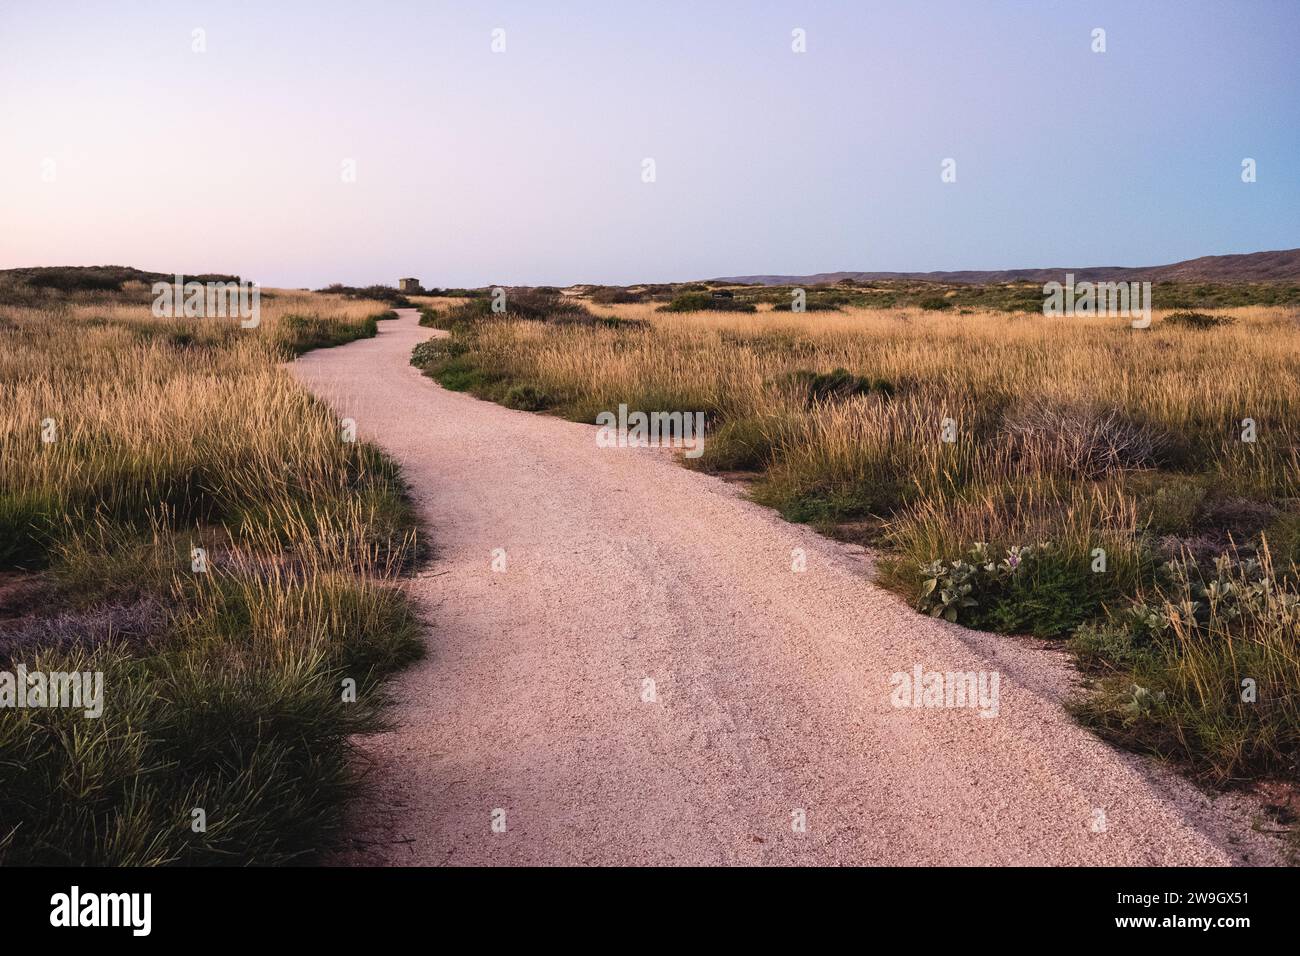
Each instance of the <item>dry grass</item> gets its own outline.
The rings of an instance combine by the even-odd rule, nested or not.
[[[76,607],[76,641],[25,620],[1,643],[10,663],[51,670],[87,669],[105,672],[105,714],[96,721],[58,710],[7,711],[0,723],[0,860],[6,862],[127,864],[279,862],[319,850],[337,824],[339,808],[354,784],[347,762],[349,735],[378,727],[382,676],[419,653],[416,619],[391,584],[415,553],[414,523],[395,467],[371,446],[343,441],[338,420],[290,378],[281,363],[304,349],[372,334],[383,303],[277,291],[263,298],[261,327],[241,330],[237,319],[154,319],[146,302],[129,290],[121,296],[84,297],[49,308],[0,307],[0,567],[40,572],[47,614]],[[124,635],[121,620],[140,618],[138,607],[162,608],[145,634]],[[208,811],[209,829],[197,834],[187,825],[194,806]],[[339,681],[348,676],[360,686],[356,704],[342,701]],[[209,571],[193,572],[191,547],[207,549]],[[45,420],[53,420],[53,442],[41,441]]]

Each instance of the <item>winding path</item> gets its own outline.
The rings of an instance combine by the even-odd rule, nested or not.
[[[597,448],[593,427],[511,410],[442,389],[407,364],[412,346],[431,335],[404,309],[372,339],[311,353],[293,363],[292,373],[399,460],[430,527],[437,558],[409,585],[431,621],[429,657],[393,680],[395,730],[359,742],[373,761],[371,795],[353,812],[354,836],[339,862],[405,864],[1210,864],[1270,861],[1270,839],[1250,832],[1244,804],[1210,800],[1171,775],[1107,746],[1076,725],[1061,706],[1074,680],[1066,657],[1035,642],[982,634],[920,616],[870,582],[870,554],[790,524],[742,498],[734,485],[681,468],[664,451]],[[891,704],[890,676],[919,665],[926,671],[999,672],[998,716],[986,719],[972,708],[898,708]],[[792,572],[792,550],[806,552],[806,571]],[[494,549],[505,549],[506,570],[493,571]],[[504,833],[492,827],[497,809],[504,810]]]

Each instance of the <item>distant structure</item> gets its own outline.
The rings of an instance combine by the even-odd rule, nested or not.
[[[418,278],[407,277],[399,279],[399,291],[417,293],[422,289]]]

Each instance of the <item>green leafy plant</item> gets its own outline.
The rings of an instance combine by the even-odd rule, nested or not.
[[[918,610],[950,621],[1010,633],[1029,633],[1047,638],[1064,634],[1101,610],[1104,601],[1111,596],[1104,576],[1093,572],[1086,563],[1068,557],[1047,541],[1033,546],[1011,546],[1000,560],[993,556],[987,544],[976,543],[964,558],[951,561],[938,560],[922,565]]]

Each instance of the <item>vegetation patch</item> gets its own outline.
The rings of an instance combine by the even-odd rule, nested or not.
[[[0,589],[0,670],[102,673],[102,714],[91,718],[78,709],[31,707],[6,710],[0,729],[0,863],[8,865],[265,865],[309,860],[330,846],[340,828],[344,803],[358,788],[350,737],[383,727],[384,678],[422,653],[419,622],[394,581],[420,554],[413,512],[396,466],[370,445],[340,441],[337,416],[294,383],[279,366],[292,353],[374,334],[377,302],[289,293],[264,301],[261,326],[242,330],[236,320],[159,320],[128,290],[58,310],[9,307],[0,358],[0,399],[10,413],[0,420],[0,568],[24,568],[40,600],[15,598],[20,589]],[[203,811],[206,828],[193,827],[195,807]],[[355,682],[355,699],[344,696],[345,682]]]
[[[626,304],[643,302],[645,298],[643,294],[631,291],[625,288],[613,287],[603,287],[594,290],[588,296],[591,302],[598,304]]]
[[[412,304],[405,294],[393,287],[382,285],[374,285],[366,287],[353,287],[336,283],[317,291],[323,294],[340,296],[354,300],[379,301],[387,304],[394,308],[410,308]]]
[[[918,610],[949,621],[1006,633],[1029,633],[1041,637],[1060,637],[1102,611],[1106,602],[1121,596],[1114,590],[1113,579],[1096,572],[1088,560],[1066,554],[1046,542],[1030,546],[1011,546],[999,555],[983,543],[977,543],[964,557],[949,561],[935,561],[921,567]]]
[[[513,409],[525,411],[539,411],[548,407],[550,401],[545,394],[533,386],[525,384],[511,387],[506,391],[501,403]]]
[[[733,298],[715,296],[706,290],[685,292],[675,295],[667,305],[661,306],[659,311],[684,313],[704,311],[753,312],[757,311],[757,306],[753,303]]]
[[[308,315],[293,314],[284,316],[278,329],[280,340],[292,355],[299,355],[318,348],[334,347],[362,338],[374,337],[377,333],[377,316],[369,316],[359,322],[344,320],[327,313],[315,313]]]
[[[1194,311],[1176,311],[1165,316],[1164,324],[1175,327],[1203,330],[1233,324],[1234,320],[1231,316],[1218,315]]]
[[[1300,681],[1300,665],[1295,652],[1300,616],[1300,596],[1276,576],[1267,552],[1262,560],[1223,555],[1209,571],[1194,563],[1172,562],[1164,567],[1157,584],[1127,608],[1077,631],[1070,645],[1095,678],[1094,691],[1076,702],[1075,709],[1084,722],[1121,744],[1180,762],[1202,778],[1221,786],[1250,777],[1274,776],[1293,780],[1300,755],[1300,701],[1294,691]]]
[[[874,395],[889,397],[894,393],[894,385],[884,380],[855,375],[842,368],[837,368],[828,373],[818,373],[801,369],[789,374],[783,381],[800,393],[805,394],[809,404],[820,402],[841,400],[857,396]]]

